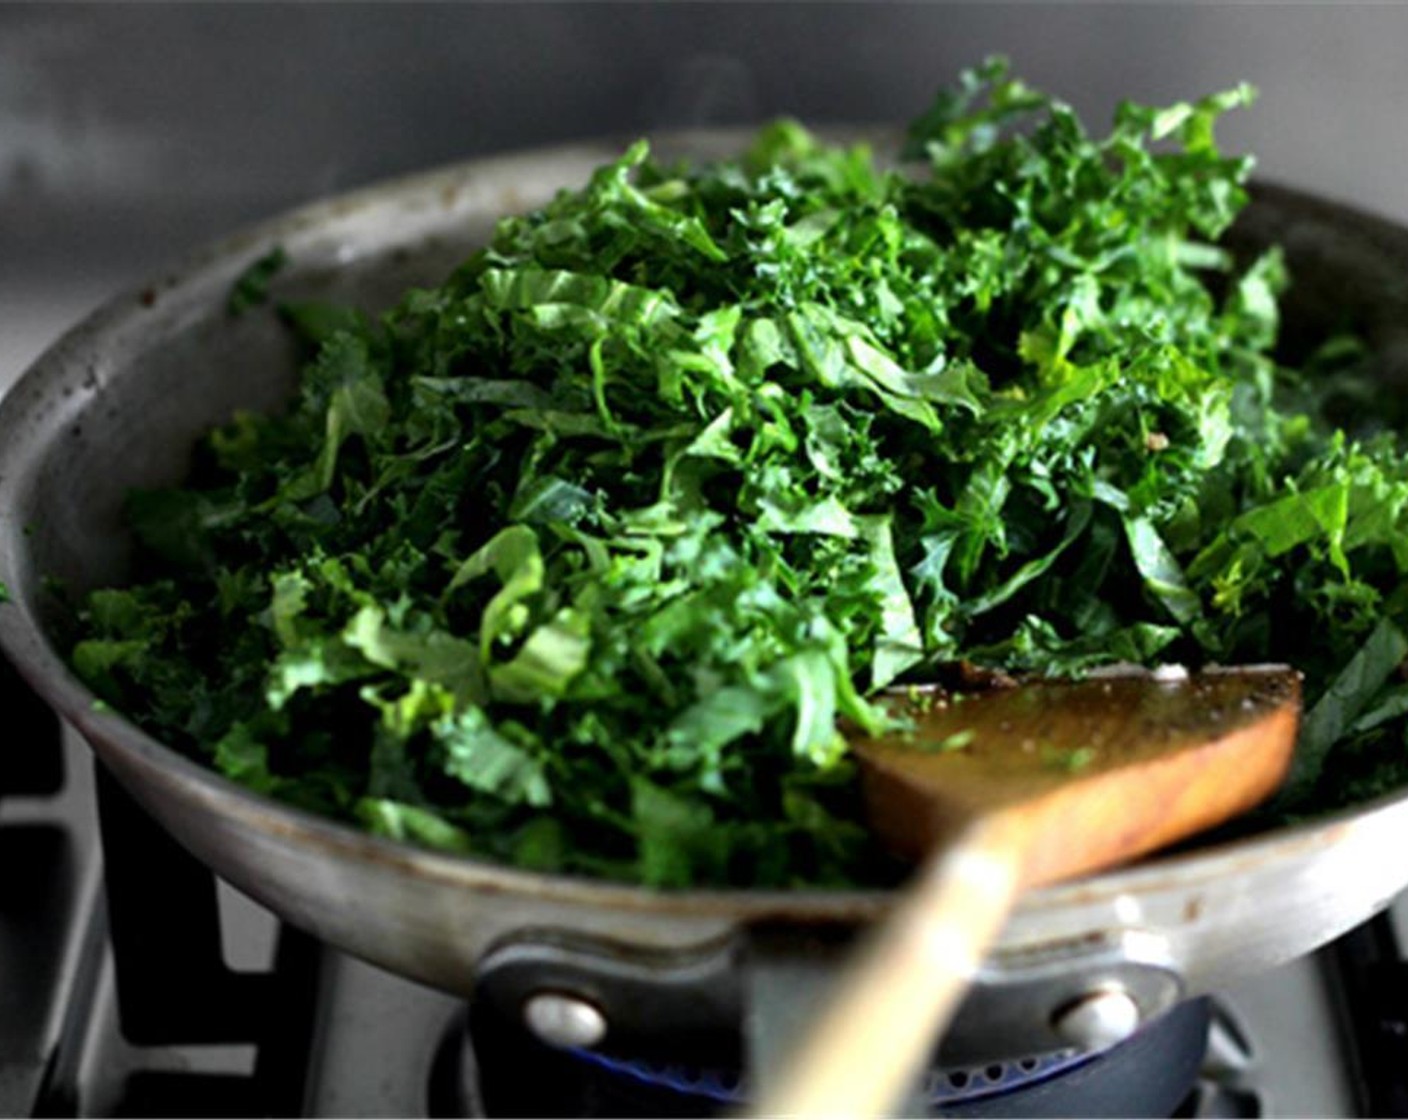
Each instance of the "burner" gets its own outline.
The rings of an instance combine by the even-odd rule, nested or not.
[[[932,1108],[943,1110],[1002,1094],[1019,1092],[1049,1078],[1056,1077],[1094,1060],[1094,1056],[1070,1050],[1040,1057],[988,1064],[971,1068],[937,1069],[928,1074],[922,1095]],[[747,1086],[738,1070],[679,1065],[663,1066],[642,1060],[621,1058],[588,1050],[569,1051],[578,1058],[621,1076],[634,1079],[644,1084],[688,1096],[701,1096],[732,1106],[743,1106],[750,1099]]]
[[[482,1005],[456,1018],[445,1037],[432,1074],[431,1111],[434,1116],[511,1116],[636,1117],[670,1115],[701,1117],[735,1114],[748,1103],[747,1085],[736,1068],[647,1061],[625,1055],[586,1050],[557,1050],[542,1044],[509,1019]],[[1054,1116],[1172,1116],[1190,1098],[1207,1045],[1211,1013],[1207,1000],[1194,1000],[1175,1008],[1124,1042],[1098,1054],[1063,1053],[1005,1061],[969,1069],[939,1069],[930,1074],[924,1090],[930,1115],[967,1117]]]

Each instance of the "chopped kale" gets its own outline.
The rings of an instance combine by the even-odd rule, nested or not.
[[[236,279],[227,302],[227,313],[236,317],[268,301],[270,281],[288,264],[287,252],[281,247],[277,247],[255,261]]]
[[[1400,671],[1408,644],[1408,457],[1397,433],[1347,435],[1327,418],[1354,393],[1317,388],[1317,368],[1352,380],[1354,343],[1338,340],[1302,371],[1272,358],[1286,268],[1275,249],[1242,268],[1217,243],[1245,201],[1250,158],[1223,156],[1213,139],[1216,118],[1251,99],[1247,88],[1164,109],[1123,104],[1104,138],[1090,136],[1067,105],[1027,87],[994,61],[966,75],[912,126],[906,151],[923,165],[886,169],[865,146],[832,147],[792,121],[769,125],[737,160],[698,165],[656,163],[644,141],[535,213],[513,216],[439,288],[413,291],[378,320],[334,309],[286,308],[291,323],[319,347],[285,416],[238,416],[208,437],[203,473],[182,490],[132,495],[131,522],[147,553],[141,583],[92,595],[73,662],[97,693],[160,735],[256,789],[399,838],[537,868],[655,883],[848,884],[884,873],[866,832],[840,726],[885,727],[874,693],[961,660],[1011,673],[1076,674],[1108,661],[1291,661],[1307,674],[1307,741],[1287,809],[1295,813],[1377,789],[1366,758],[1403,758],[1408,692]],[[257,296],[274,265],[262,261],[236,296]]]

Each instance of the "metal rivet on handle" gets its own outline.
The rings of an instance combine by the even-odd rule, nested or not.
[[[592,1003],[578,996],[559,992],[540,992],[528,998],[523,1005],[523,1018],[527,1027],[540,1041],[557,1048],[591,1048],[600,1042],[607,1034],[607,1022],[601,1011]]]
[[[1057,1034],[1069,1044],[1085,1051],[1098,1051],[1129,1038],[1140,1025],[1141,1012],[1134,998],[1125,989],[1112,987],[1091,992],[1063,1006],[1052,1016],[1052,1024]]]

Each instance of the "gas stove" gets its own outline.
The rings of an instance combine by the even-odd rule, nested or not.
[[[1246,77],[1263,91],[1257,113],[1228,123],[1228,139],[1259,153],[1266,174],[1393,215],[1408,213],[1401,143],[1401,44],[1408,12],[1388,7],[1261,9],[1254,5],[1049,5],[1038,20],[1027,5],[828,5],[435,6],[0,5],[0,390],[81,313],[209,238],[308,198],[443,161],[571,137],[759,120],[783,111],[811,120],[900,120],[929,99],[935,82],[993,49],[1008,51],[1039,80],[1102,112],[1123,96],[1195,95]],[[465,1003],[348,957],[288,927],[185,856],[99,771],[87,749],[0,666],[0,1116],[75,1115],[703,1115],[739,1112],[743,1089],[735,1063],[690,1051],[650,1056],[547,1045],[511,1004]],[[1104,1055],[1023,1055],[979,1068],[935,1070],[924,1089],[924,1109],[947,1114],[1258,1116],[1408,1115],[1407,899],[1320,952],[1181,1006]]]
[[[0,697],[8,721],[0,777],[0,1116],[706,1116],[736,1114],[747,1102],[736,1060],[667,1049],[645,1056],[572,1045],[572,1031],[523,1014],[521,1005],[490,998],[464,1003],[346,956],[289,927],[220,881],[175,845],[93,761],[87,749],[5,670]],[[1102,1054],[1021,1055],[977,1068],[934,1070],[911,1108],[928,1114],[962,1116],[1063,1115],[1290,1116],[1408,1114],[1404,1077],[1408,1014],[1408,976],[1398,942],[1408,902],[1398,906],[1318,953],[1177,1008]]]

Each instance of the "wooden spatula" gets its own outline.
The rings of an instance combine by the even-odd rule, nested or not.
[[[904,897],[859,953],[827,1009],[759,1105],[760,1116],[881,1116],[916,1077],[1022,889],[1118,864],[1248,810],[1276,788],[1289,765],[1299,724],[1299,675],[1287,668],[1270,667],[1128,675],[1075,682],[1044,681],[963,697],[911,693],[899,701],[913,721],[913,730],[852,744],[861,766],[872,827],[897,851],[924,860]]]

